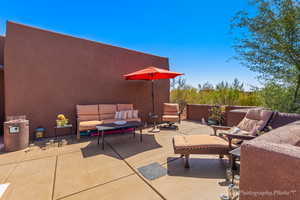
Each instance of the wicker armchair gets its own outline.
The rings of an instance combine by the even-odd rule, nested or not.
[[[163,122],[167,123],[169,127],[174,126],[175,123],[180,123],[181,121],[181,117],[180,119],[181,112],[179,110],[179,105],[174,103],[164,103],[164,108],[162,118],[162,122]],[[175,127],[178,128],[178,126]]]

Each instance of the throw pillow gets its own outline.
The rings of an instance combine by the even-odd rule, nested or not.
[[[137,118],[138,118],[138,110],[126,110],[122,111],[119,111],[115,113],[115,119],[122,120]]]
[[[125,120],[127,119],[127,112],[125,111],[120,111],[120,119]]]
[[[133,117],[133,110],[129,110],[125,111],[127,112],[127,119],[132,119]]]
[[[115,120],[116,119],[120,120],[124,118],[122,118],[123,116],[123,114],[120,110],[119,112],[116,112],[115,116]]]
[[[115,112],[115,119],[120,119],[120,112],[116,111],[118,112]]]
[[[133,110],[133,114],[132,118],[138,118],[138,110]]]

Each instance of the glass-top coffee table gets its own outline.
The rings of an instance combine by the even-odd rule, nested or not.
[[[98,125],[96,126],[98,133],[98,144],[100,144],[100,138],[101,136],[102,146],[103,151],[104,149],[104,138],[105,134],[104,131],[117,130],[123,130],[131,128],[135,129],[133,131],[133,135],[135,138],[135,133],[136,129],[139,129],[140,131],[140,142],[142,142],[142,133],[143,123],[138,121],[130,121],[123,125],[118,125],[114,123],[110,123]]]

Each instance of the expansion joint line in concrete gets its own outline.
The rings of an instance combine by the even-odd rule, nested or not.
[[[134,173],[130,173],[132,174],[129,174],[125,176],[120,177],[116,179],[114,179],[110,181],[104,183],[98,184],[88,188],[72,193],[58,198],[55,200],[61,200],[69,197],[72,196],[76,195],[83,192],[91,190],[98,187],[103,186],[110,183],[121,180],[122,179],[126,178],[130,176],[134,175]]]
[[[140,179],[147,185],[158,195],[164,200],[167,200],[160,192],[144,179],[134,168],[114,149],[112,145],[107,142],[106,143],[125,163]]]
[[[55,189],[56,177],[57,168],[58,156],[56,156],[55,165],[53,179],[52,194],[52,200],[54,200],[54,193]]]

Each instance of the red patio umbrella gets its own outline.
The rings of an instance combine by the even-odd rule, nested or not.
[[[128,80],[151,80],[152,84],[152,109],[153,113],[152,114],[154,113],[154,89],[153,91],[154,84],[154,80],[163,79],[169,79],[174,78],[178,76],[183,75],[182,73],[173,72],[163,69],[151,66],[144,69],[128,74],[124,75],[125,79]]]

